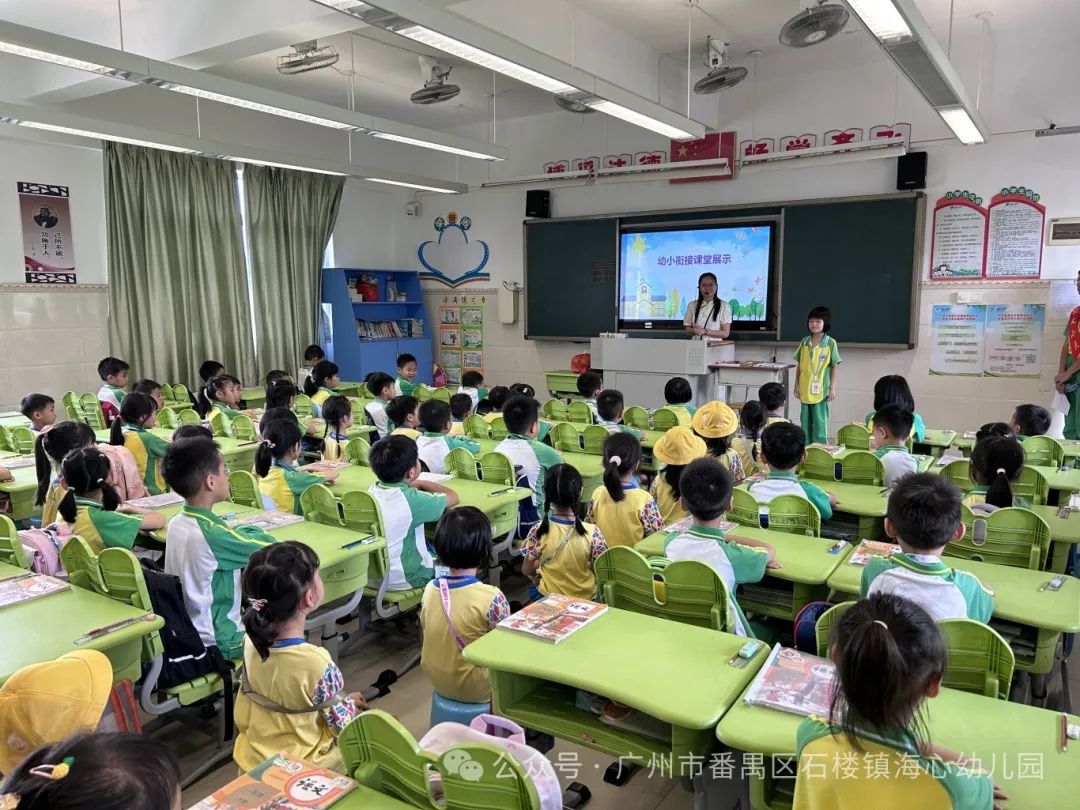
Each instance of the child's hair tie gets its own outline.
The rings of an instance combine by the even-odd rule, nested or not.
[[[1006,470],[1003,468],[999,468],[996,470],[996,474],[1003,475],[1007,475]]]
[[[27,773],[52,780],[59,780],[64,778],[69,774],[71,766],[74,764],[74,757],[64,757],[62,761],[56,764],[50,764],[40,765],[30,769]]]
[[[261,444],[265,445],[271,450],[275,449],[275,444],[268,439],[262,439]]]
[[[609,457],[608,463],[610,464],[621,465],[622,460],[620,456],[616,455],[613,455]]]
[[[106,479],[101,477],[100,477],[96,480],[96,484],[100,485],[105,483]]]
[[[253,598],[249,600],[249,606],[253,611],[259,612],[267,606],[267,600],[257,598]]]
[[[879,625],[885,629],[888,633],[889,629],[888,626],[884,621],[880,620],[873,620],[873,623]]]

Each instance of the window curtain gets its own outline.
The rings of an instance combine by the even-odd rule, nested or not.
[[[207,358],[221,361],[230,373],[248,382],[257,379],[234,164],[228,161],[108,142],[104,150],[110,309],[109,328],[111,352],[131,364],[131,380],[148,377],[163,383],[199,383],[198,368]]]
[[[273,369],[291,370],[299,364],[303,348],[317,340],[317,326],[319,322],[322,258],[336,221],[345,181],[345,177],[250,165],[244,168],[244,186],[247,199],[247,218],[259,362],[264,370]]]

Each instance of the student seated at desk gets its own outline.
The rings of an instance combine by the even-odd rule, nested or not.
[[[369,423],[376,428],[378,438],[385,438],[389,433],[389,418],[386,411],[386,406],[394,397],[395,386],[394,379],[384,372],[373,372],[367,376],[365,385],[375,401],[365,404],[365,410]]]
[[[536,440],[540,428],[539,404],[535,399],[518,396],[511,399],[507,404],[503,415],[509,435],[495,447],[495,451],[508,455],[519,475],[524,475],[533,491],[533,503],[538,509],[544,504],[544,481],[547,470],[563,461],[561,454],[550,446]]]
[[[599,373],[592,371],[587,371],[579,375],[576,382],[576,386],[580,395],[591,410],[594,422],[598,419],[597,406],[597,397],[603,389],[603,378]]]
[[[109,356],[99,362],[97,369],[99,376],[103,383],[97,395],[106,422],[111,422],[119,416],[120,405],[125,395],[125,389],[128,383],[129,364],[121,359]]]
[[[454,436],[464,436],[465,434],[463,423],[466,418],[471,415],[474,407],[473,401],[469,394],[465,393],[459,393],[451,396],[449,405],[451,414],[451,422],[449,435]]]
[[[418,479],[421,469],[415,441],[403,436],[391,436],[372,445],[368,461],[378,480],[368,492],[379,504],[390,565],[388,587],[393,590],[423,587],[434,578],[434,566],[431,552],[425,539],[424,524],[437,521],[448,508],[456,506],[459,501],[457,493],[443,485]]]
[[[674,377],[665,382],[664,393],[666,407],[676,412],[679,417],[680,424],[689,424],[690,420],[697,410],[691,403],[693,395],[689,382],[684,377]]]
[[[499,386],[492,387],[488,392],[487,397],[478,401],[476,408],[478,413],[482,413],[485,419],[489,424],[497,417],[501,415],[510,395],[509,389],[505,386]],[[486,411],[481,404],[486,402],[487,406]]]
[[[694,434],[689,427],[677,426],[668,430],[656,442],[653,448],[653,459],[664,464],[664,468],[655,476],[650,489],[665,525],[670,525],[688,516],[688,513],[682,505],[679,483],[682,472],[689,463],[708,454],[704,440]]]
[[[303,389],[305,393],[311,400],[313,416],[322,417],[322,406],[328,397],[335,395],[335,390],[340,381],[339,367],[330,361],[322,360],[313,367],[310,376],[303,382]]]
[[[536,398],[536,392],[534,387],[526,383],[519,382],[512,384],[509,388],[511,393],[516,393],[528,398]]]
[[[208,381],[204,390],[206,398],[211,407],[204,417],[209,420],[218,414],[224,415],[230,422],[242,414],[238,409],[241,396],[241,387],[239,379],[231,375],[225,374],[219,374]]]
[[[302,434],[298,425],[286,418],[278,418],[270,422],[264,430],[255,454],[255,473],[259,480],[259,488],[266,509],[301,515],[300,499],[304,491],[316,484],[332,484],[338,476],[338,470],[330,469],[318,474],[307,472],[296,467],[296,462],[300,455]]]
[[[185,499],[185,506],[168,522],[164,569],[180,579],[187,612],[204,645],[217,647],[224,659],[233,659],[242,655],[244,634],[241,624],[241,572],[253,554],[276,539],[257,527],[243,526],[232,529],[211,510],[215,504],[228,500],[230,491],[223,458],[215,443],[205,438],[191,438],[172,442],[161,465],[169,487]]]
[[[343,763],[335,741],[338,734],[360,711],[353,696],[345,693],[343,675],[325,648],[306,642],[304,626],[307,616],[321,605],[325,593],[319,570],[319,557],[309,546],[296,541],[283,541],[258,549],[249,560],[243,576],[243,591],[248,605],[242,616],[247,636],[244,640],[242,686],[235,703],[236,737],[232,756],[241,770],[246,772],[280,752],[333,770]]]
[[[732,446],[732,442],[738,429],[738,418],[730,407],[723,402],[711,401],[700,407],[692,418],[692,426],[694,433],[705,441],[709,454],[730,470],[736,486],[747,477],[740,455]]]
[[[805,498],[815,505],[823,521],[832,518],[832,508],[837,502],[835,497],[811,482],[799,480],[796,469],[806,456],[806,437],[802,428],[789,422],[777,422],[766,427],[762,434],[761,456],[768,471],[764,480],[750,482],[746,487],[759,503],[767,503],[778,495],[791,494]]]
[[[729,613],[734,621],[728,631],[744,637],[750,634],[746,618],[735,599],[737,584],[759,582],[764,575],[766,568],[779,568],[774,548],[769,544],[733,535],[727,537],[718,527],[730,507],[733,481],[729,470],[713,458],[703,458],[695,461],[686,467],[680,480],[681,499],[684,507],[695,520],[690,529],[669,534],[664,540],[664,556],[670,560],[696,560],[707,564],[717,572],[726,584],[729,596]]]
[[[194,407],[201,417],[205,419],[213,406],[206,392],[206,385],[212,378],[225,375],[226,369],[219,361],[207,360],[202,363],[199,369],[199,375],[201,383],[195,395]]]
[[[204,438],[213,440],[214,438],[212,431],[200,424],[182,424],[173,431],[173,441],[177,441],[188,438]]]
[[[268,389],[275,383],[281,381],[287,381],[291,383],[292,379],[289,373],[283,370],[276,369],[268,372],[267,373],[264,378],[264,388]]]
[[[1013,495],[1011,485],[1020,475],[1025,461],[1025,454],[1022,444],[1016,439],[997,436],[989,436],[978,440],[973,448],[970,460],[970,476],[977,486],[963,498],[963,503],[967,505],[976,513],[986,515],[1000,508],[1014,507],[1031,508],[1028,500]]]
[[[445,458],[454,448],[464,448],[475,454],[481,451],[480,445],[474,440],[463,437],[449,436],[451,420],[450,406],[439,400],[427,400],[419,406],[420,425],[424,431],[416,440],[419,456],[431,473],[445,474]]]
[[[885,375],[877,380],[874,387],[874,410],[867,414],[865,419],[867,428],[872,432],[874,431],[874,417],[876,412],[888,405],[894,405],[913,414],[913,427],[911,433],[914,442],[922,442],[925,438],[926,429],[922,419],[915,411],[914,399],[908,383],[902,375]]]
[[[530,599],[537,599],[553,594],[593,600],[598,595],[593,566],[596,559],[609,548],[598,526],[582,522],[579,517],[583,483],[580,473],[569,464],[558,464],[547,471],[545,478],[545,498],[543,520],[533,527],[525,539],[522,548],[523,557],[522,572],[529,577],[539,574],[539,584],[530,588]]]
[[[991,436],[1003,437],[1013,439],[1017,438],[1012,428],[1007,423],[1001,422],[990,422],[982,425],[976,432],[975,441]]]
[[[148,378],[144,378],[135,382],[132,386],[132,393],[142,393],[151,397],[154,401],[159,411],[164,407],[164,398],[161,384],[154,380]]]
[[[160,513],[129,504],[122,504],[116,492],[107,481],[110,470],[110,460],[94,446],[71,450],[66,456],[61,467],[66,492],[58,505],[58,511],[73,533],[83,538],[95,553],[111,547],[131,549],[136,545],[141,532],[165,528],[166,518]]]
[[[21,400],[19,409],[23,416],[30,421],[30,428],[34,433],[38,433],[51,427],[56,422],[55,400],[48,395],[37,393],[32,393],[27,395]]]
[[[419,616],[423,634],[421,666],[438,694],[451,700],[468,703],[490,702],[491,686],[486,669],[467,662],[461,654],[464,647],[488,633],[512,613],[507,599],[497,587],[480,582],[476,576],[478,568],[490,560],[492,546],[491,525],[487,516],[476,507],[464,506],[445,513],[439,520],[434,533],[434,546],[440,564],[449,568],[449,574],[427,583],[424,590]]]
[[[767,425],[789,421],[784,415],[784,406],[787,400],[787,392],[781,384],[776,382],[768,382],[758,388],[758,400],[765,406],[767,413]]]
[[[395,396],[385,407],[390,435],[400,435],[405,436],[415,441],[420,435],[419,402],[416,398],[410,395]]]
[[[113,422],[109,439],[111,446],[125,446],[134,458],[143,482],[151,495],[157,495],[166,491],[166,484],[158,467],[165,453],[169,442],[149,431],[157,425],[156,419],[157,405],[147,394],[131,393],[125,397],[121,405],[119,418]]]
[[[396,360],[397,376],[395,383],[396,396],[412,395],[417,387],[415,380],[417,375],[417,361],[414,355],[407,353],[399,354]]]
[[[311,374],[311,370],[321,361],[325,360],[326,356],[324,351],[318,344],[311,344],[305,348],[296,379],[297,385],[302,386]]]
[[[641,447],[637,439],[630,434],[616,433],[608,436],[603,445],[604,470],[603,477],[604,486],[596,489],[585,515],[586,522],[596,523],[609,546],[634,546],[645,537],[661,530],[664,524],[655,500],[647,491],[639,487],[636,476],[641,459]]]
[[[1010,421],[1010,426],[1017,440],[1022,441],[1028,437],[1045,435],[1050,429],[1051,421],[1048,411],[1043,407],[1031,404],[1024,404],[1016,407]]]
[[[475,371],[467,371],[462,374],[461,383],[457,392],[458,394],[467,395],[470,400],[470,409],[475,408],[478,402],[487,396],[488,390],[485,386],[485,381],[482,372]]]
[[[890,404],[884,406],[875,412],[871,421],[872,433],[870,439],[875,456],[881,460],[884,468],[883,484],[886,488],[891,489],[905,476],[917,472],[918,462],[909,452],[906,443],[913,429],[914,419],[912,412],[897,405]]]
[[[609,433],[626,433],[637,439],[641,439],[641,432],[634,428],[623,424],[624,398],[621,392],[613,389],[606,389],[597,396],[596,408],[597,416],[597,424],[606,428]]]
[[[799,766],[792,810],[852,810],[910,808],[951,808],[955,810],[990,810],[994,800],[1007,798],[994,788],[990,775],[953,752],[931,743],[924,735],[921,710],[925,701],[939,694],[946,661],[944,640],[932,618],[921,607],[899,596],[878,594],[852,605],[832,628],[828,657],[836,664],[838,684],[828,718],[809,716],[800,723],[795,740]],[[832,766],[836,763],[851,763],[849,768]]]
[[[917,603],[936,620],[966,618],[985,623],[989,621],[993,611],[993,594],[973,575],[953,568],[942,561],[941,555],[948,543],[963,538],[965,528],[961,522],[960,490],[947,479],[935,474],[924,473],[905,476],[890,494],[885,522],[885,533],[901,546],[901,551],[888,558],[873,556],[863,569],[860,590],[863,597],[878,593],[895,594]]]
[[[339,461],[345,458],[345,448],[349,440],[347,432],[353,423],[352,407],[347,397],[340,395],[334,395],[329,397],[324,401],[322,409],[322,417],[325,422],[325,432],[321,450],[323,461]]]
[[[732,447],[738,454],[742,462],[744,473],[748,477],[758,472],[762,465],[760,442],[761,433],[768,424],[768,414],[763,404],[758,401],[752,400],[745,403],[739,411],[739,434],[732,441]]]
[[[285,410],[293,412],[295,398],[299,392],[295,385],[289,379],[279,379],[270,383],[267,387],[263,411],[264,415],[272,410]],[[306,425],[300,425],[305,431],[305,438],[303,443],[305,451],[321,452],[321,441],[314,420],[308,420]]]

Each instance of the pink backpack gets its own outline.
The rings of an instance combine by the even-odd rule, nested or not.
[[[131,453],[126,447],[104,444],[100,444],[96,446],[109,460],[111,469],[108,478],[109,483],[114,487],[121,501],[126,501],[146,497],[149,493],[139,473],[137,464]]]
[[[31,570],[37,573],[55,576],[67,576],[58,554],[60,550],[73,535],[67,524],[63,522],[57,522],[39,529],[20,530],[17,534],[26,554]]]

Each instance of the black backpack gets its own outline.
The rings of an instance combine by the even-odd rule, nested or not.
[[[203,675],[214,673],[220,675],[224,683],[224,708],[226,724],[226,741],[233,737],[233,708],[234,696],[232,667],[216,646],[206,647],[187,613],[179,578],[166,573],[155,563],[146,559],[140,559],[141,565],[154,613],[163,618],[164,626],[159,633],[163,646],[163,665],[156,687],[163,688],[177,686]]]

